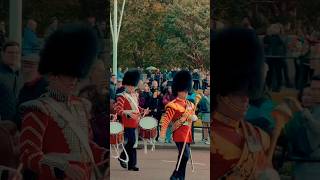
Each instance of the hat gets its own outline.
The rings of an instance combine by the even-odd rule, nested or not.
[[[211,42],[211,57],[210,55],[212,66],[212,79],[213,87],[212,91],[215,97],[217,95],[225,96],[237,92],[243,93],[251,97],[255,96],[261,92],[264,81],[263,78],[263,67],[264,59],[263,48],[256,34],[253,30],[241,28],[229,28],[215,34]]]
[[[178,92],[185,91],[191,91],[192,87],[192,77],[189,71],[183,70],[178,72],[177,72],[174,77],[172,83],[172,91],[175,96],[177,96]]]
[[[58,29],[54,32],[47,38],[43,48],[40,53],[40,58],[39,69],[40,74],[66,75],[67,76],[79,78],[85,78],[88,74],[93,63],[96,58],[97,54],[97,47],[98,43],[96,35],[93,30],[89,26],[77,24],[68,24]]]
[[[137,86],[139,81],[141,77],[140,76],[140,72],[137,70],[128,70],[124,75],[122,83],[123,85],[136,86]]]

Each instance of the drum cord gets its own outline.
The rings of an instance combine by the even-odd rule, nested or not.
[[[148,140],[152,146],[151,149],[151,151],[155,151],[155,146],[154,139],[143,139],[144,145],[144,153],[147,154],[147,146]]]
[[[110,148],[110,152],[112,157],[116,159],[118,159],[123,162],[126,163],[130,162],[129,161],[129,157],[126,150],[125,149],[123,143],[120,144],[121,145],[126,157],[126,158],[125,160],[120,157],[119,148],[119,144],[114,145],[111,146],[115,149],[116,155],[117,156],[112,155],[112,148]]]

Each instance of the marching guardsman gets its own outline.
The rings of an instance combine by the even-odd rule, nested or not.
[[[140,79],[140,72],[137,70],[128,70],[124,75],[123,79],[122,84],[125,88],[125,91],[117,95],[115,109],[118,115],[121,116],[121,120],[124,127],[124,134],[127,141],[125,148],[128,154],[129,158],[129,162],[127,164],[119,159],[120,165],[124,168],[128,168],[129,171],[139,171],[139,168],[136,166],[137,162],[137,154],[136,150],[138,142],[138,133],[137,129],[139,121],[141,117],[141,114],[148,114],[149,111],[139,107],[138,100],[138,93],[136,93],[136,88]],[[121,159],[125,159],[125,151],[120,154]]]
[[[192,138],[191,131],[192,121],[195,121],[197,119],[195,115],[195,107],[193,103],[187,100],[188,93],[192,87],[192,78],[191,74],[187,71],[183,71],[178,72],[174,77],[172,87],[173,95],[177,97],[165,106],[165,113],[162,117],[161,120],[162,125],[160,135],[161,139],[164,139],[166,132],[167,128],[171,121],[173,122],[173,140],[176,144],[179,154],[178,158],[181,162],[177,162],[176,168],[172,175],[170,179],[173,180],[185,180],[185,172],[188,160],[190,156],[190,143],[192,142]],[[182,155],[182,158],[179,157]]]
[[[264,82],[264,59],[263,50],[259,40],[254,31],[247,29],[242,29],[232,28],[221,31],[214,36],[211,44],[214,52],[211,57],[213,66],[213,102],[213,118],[211,126],[212,137],[211,138],[211,179],[216,180],[224,179],[227,180],[241,180],[270,179],[275,180],[280,179],[279,174],[272,168],[272,156],[275,148],[275,144],[280,134],[282,127],[290,118],[295,111],[285,103],[282,103],[273,110],[272,115],[274,116],[276,125],[271,134],[268,134],[261,129],[252,125],[245,120],[245,116],[248,108],[250,98],[256,98],[260,96]]]
[[[65,179],[86,180],[97,179],[101,178],[101,173],[98,166],[104,164],[109,157],[108,151],[93,142],[92,133],[89,122],[91,105],[88,100],[75,96],[79,80],[86,77],[96,57],[97,49],[97,39],[93,31],[89,27],[81,25],[67,25],[55,31],[55,32],[48,37],[40,54],[39,73],[48,77],[48,92],[37,99],[23,103],[20,107],[22,115],[22,129],[20,139],[20,157],[24,168],[36,173],[39,179]]]

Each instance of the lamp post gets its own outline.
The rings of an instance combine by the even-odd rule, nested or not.
[[[21,46],[22,34],[22,0],[10,0],[9,3],[9,39],[18,42]]]
[[[121,8],[119,23],[118,20],[118,0],[114,0],[113,9],[113,22],[112,20],[112,16],[110,11],[110,25],[112,38],[113,52],[113,64],[112,69],[113,73],[117,78],[117,56],[118,42],[121,25],[124,9],[126,0],[123,1],[122,6],[122,10]]]

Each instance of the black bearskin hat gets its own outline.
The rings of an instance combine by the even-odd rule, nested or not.
[[[185,91],[186,91],[190,92],[192,88],[192,77],[189,71],[184,70],[180,70],[182,71],[177,72],[173,78],[172,87],[172,91],[174,96],[177,96],[178,92]]]
[[[79,78],[85,78],[89,72],[92,65],[97,55],[97,37],[93,30],[89,26],[78,24],[69,24],[60,28],[54,32],[47,38],[43,48],[40,53],[40,61],[38,70],[40,74],[64,75]]]
[[[234,93],[242,93],[252,98],[260,95],[264,83],[263,76],[263,67],[264,57],[262,45],[254,31],[249,29],[235,28],[230,28],[217,33],[212,37],[211,44],[211,56],[212,70],[213,96],[219,95],[224,96]]]
[[[140,75],[141,76],[139,71],[137,70],[131,70],[127,71],[124,75],[122,82],[122,85],[135,86],[137,86],[139,82],[140,78],[141,79]]]

